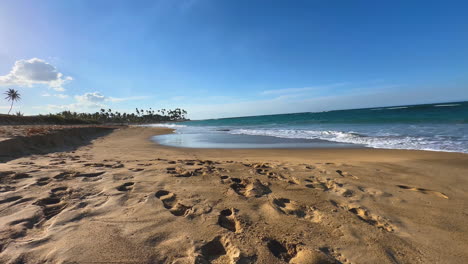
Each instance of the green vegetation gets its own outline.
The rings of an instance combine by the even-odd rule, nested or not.
[[[126,113],[114,112],[110,109],[102,109],[98,112],[92,113],[78,113],[69,111],[65,111],[55,114],[49,114],[47,117],[67,120],[74,120],[89,123],[156,123],[172,121],[183,121],[187,120],[186,117],[187,111],[179,108],[172,110],[161,109],[156,111],[151,109],[147,110],[137,108],[135,113]]]

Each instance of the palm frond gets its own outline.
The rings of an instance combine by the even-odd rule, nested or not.
[[[6,95],[5,99],[7,99],[9,101],[19,101],[21,98],[21,96],[18,91],[10,88],[10,89],[7,90],[4,94]]]

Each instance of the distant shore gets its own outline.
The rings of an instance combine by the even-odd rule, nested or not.
[[[1,185],[0,190],[0,262],[11,263],[59,262],[194,263],[460,263],[468,258],[468,228],[466,224],[468,193],[468,154],[405,150],[353,149],[193,149],[162,146],[149,140],[154,135],[171,133],[172,129],[132,126],[81,128],[83,132],[69,134],[66,142],[45,136],[37,139],[35,145],[0,164]],[[15,137],[27,138],[27,133]]]

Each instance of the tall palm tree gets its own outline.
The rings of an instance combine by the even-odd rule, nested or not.
[[[9,115],[12,109],[14,101],[19,101],[21,99],[20,95],[18,91],[13,89],[8,89],[8,91],[4,93],[6,94],[4,95],[8,95],[4,98],[7,99],[9,101],[11,101],[11,105],[9,110],[8,113]]]

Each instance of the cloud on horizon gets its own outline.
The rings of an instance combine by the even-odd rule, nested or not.
[[[112,103],[119,102],[137,100],[141,100],[149,98],[148,96],[143,96],[121,97],[108,97],[104,95],[97,91],[91,92],[80,95],[74,95],[75,102],[70,104],[62,105],[54,105],[50,104],[46,106],[49,111],[65,110],[76,111],[88,111],[92,109],[106,108],[108,103]],[[56,95],[50,95],[53,96],[58,96]]]
[[[20,60],[16,61],[11,70],[7,75],[0,76],[0,85],[26,86],[31,87],[36,84],[41,84],[45,85],[54,90],[61,92],[65,91],[63,85],[68,82],[73,80],[73,78],[69,76],[65,76],[61,73],[52,65],[43,60],[37,58],[33,58],[28,60]]]
[[[74,97],[77,103],[76,104],[88,107],[99,107],[104,106],[103,104],[106,99],[106,97],[100,93],[98,92],[94,92],[92,93],[86,93],[82,95],[77,95]]]

